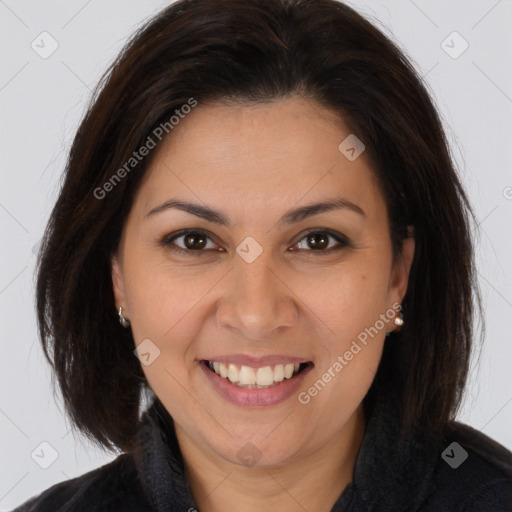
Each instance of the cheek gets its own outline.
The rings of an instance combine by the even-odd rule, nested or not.
[[[171,330],[178,329],[181,322],[214,284],[216,279],[211,273],[204,273],[195,276],[193,271],[184,271],[176,265],[171,265],[163,258],[138,258],[134,256],[128,263],[126,273],[129,277],[126,285],[130,315],[134,333],[138,334],[135,338],[152,335],[163,340]]]
[[[300,293],[308,307],[331,329],[332,336],[339,349],[343,348],[344,340],[355,338],[361,331],[372,326],[387,309],[387,286],[389,276],[386,267],[372,262],[347,265],[319,280],[312,280],[304,287]]]
[[[148,339],[158,348],[153,348],[158,356],[151,364],[142,368],[151,386],[158,393],[165,392],[177,397],[182,391],[180,385],[189,381],[194,370],[192,341],[199,337],[205,321],[205,307],[208,303],[208,294],[223,275],[218,272],[195,272],[189,268],[186,272],[157,257],[152,263],[148,258],[140,260],[132,258],[126,273],[130,278],[126,285],[133,337],[137,346]]]
[[[131,325],[136,346],[149,347],[151,362],[146,365],[141,357],[141,367],[153,391],[160,397],[173,397],[166,405],[173,415],[180,416],[179,410],[187,411],[191,406],[188,394],[183,392],[183,388],[190,379],[191,366],[188,357],[190,344],[201,328],[201,323],[197,319],[197,313],[200,309],[200,300],[214,284],[215,280],[205,275],[204,278],[194,278],[190,275],[185,276],[165,262],[134,259],[127,263],[126,275],[130,276],[126,286]]]
[[[390,320],[380,317],[386,310],[377,308],[372,300],[361,296],[353,296],[353,301],[338,296],[338,307],[329,312],[331,321],[328,327],[333,331],[322,340],[325,350],[318,365],[315,377],[300,397],[300,403],[312,403],[325,424],[334,426],[344,422],[354,411],[364,398],[374,379],[380,362],[387,330],[391,330]]]
[[[347,265],[315,286],[310,285],[306,303],[328,328],[323,331],[322,344],[325,349],[319,362],[318,371],[319,380],[307,392],[310,396],[323,395],[317,403],[338,403],[345,411],[352,410],[361,401],[372,383],[380,361],[386,332],[391,329],[391,314],[386,318],[388,273],[385,265],[374,260],[365,262],[361,261],[357,264]],[[338,414],[326,406],[325,415]]]

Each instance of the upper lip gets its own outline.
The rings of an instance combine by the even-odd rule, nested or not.
[[[301,357],[282,355],[271,355],[256,357],[245,354],[233,354],[229,355],[221,355],[208,357],[201,359],[207,361],[218,362],[226,364],[234,364],[247,366],[257,368],[282,364],[299,363],[307,363],[311,362],[309,359]]]

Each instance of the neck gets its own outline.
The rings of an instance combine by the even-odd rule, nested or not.
[[[329,512],[346,487],[351,482],[355,462],[364,436],[365,426],[362,404],[342,428],[315,450],[299,450],[296,455],[279,465],[262,467],[247,467],[227,461],[218,455],[205,456],[204,447],[200,446],[176,425],[176,434],[185,463],[187,479],[198,507],[202,512],[223,512],[227,509],[235,509],[251,512],[276,508],[283,512],[295,512],[299,510],[313,510],[321,512]]]

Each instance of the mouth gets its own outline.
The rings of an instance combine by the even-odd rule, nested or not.
[[[297,362],[290,362],[279,364],[255,367],[228,362],[202,360],[201,363],[207,370],[215,374],[219,377],[240,388],[249,389],[261,390],[275,387],[294,379],[314,366],[311,361]]]

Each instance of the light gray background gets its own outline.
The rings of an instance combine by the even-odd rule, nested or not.
[[[169,2],[153,0],[68,1],[0,0],[0,51],[1,165],[0,223],[2,244],[0,274],[1,354],[0,442],[2,467],[0,473],[0,511],[8,510],[59,481],[80,475],[113,459],[116,455],[105,455],[71,434],[69,423],[55,402],[50,384],[50,373],[37,339],[33,295],[34,253],[58,190],[66,154],[95,83],[137,26]],[[446,1],[442,0],[356,1],[350,3],[361,12],[379,20],[387,32],[409,54],[429,84],[444,119],[454,155],[479,220],[482,235],[477,246],[480,285],[485,303],[486,338],[478,369],[475,361],[466,400],[459,418],[512,449],[512,380],[510,367],[512,348],[509,321],[512,315],[512,176],[509,156],[512,128],[512,74],[510,69],[512,12],[511,0]],[[44,30],[50,33],[60,46],[51,56],[44,60],[30,46]],[[35,449],[40,464],[51,462],[52,450],[40,442],[49,442],[59,457],[45,470],[30,457]],[[470,47],[455,59],[465,42],[452,32],[457,31]]]

